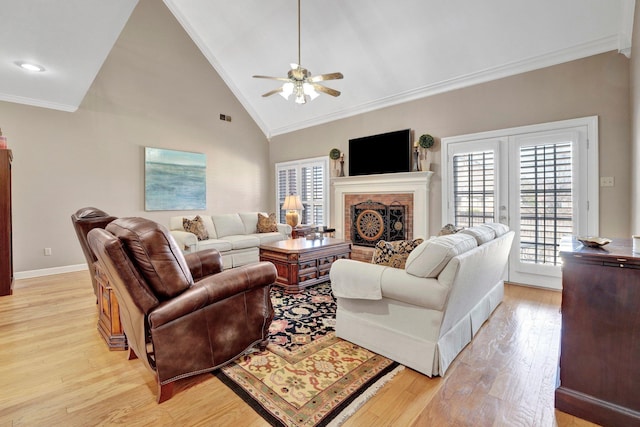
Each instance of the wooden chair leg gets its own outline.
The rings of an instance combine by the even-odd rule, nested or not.
[[[157,403],[159,404],[171,398],[173,394],[174,382],[171,382],[167,384],[163,385],[161,385],[158,381],[158,388]]]

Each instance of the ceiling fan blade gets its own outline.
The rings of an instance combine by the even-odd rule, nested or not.
[[[332,73],[317,75],[313,76],[307,79],[308,82],[313,83],[319,82],[321,81],[332,80],[341,79],[344,77],[342,73],[338,72],[334,72],[336,73]]]
[[[258,75],[254,75],[253,78],[258,78],[275,80],[280,81],[285,81],[285,82],[289,81],[289,79],[284,77],[277,77]]]
[[[273,90],[266,93],[261,96],[264,97],[268,97],[274,94],[275,94],[279,93],[283,91],[283,87],[279,87],[279,88]]]
[[[342,92],[323,86],[316,83],[311,83],[311,84],[315,90],[319,91],[335,97],[339,96]]]

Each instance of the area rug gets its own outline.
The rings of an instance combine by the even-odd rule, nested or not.
[[[299,294],[284,294],[280,288],[274,287],[271,295],[276,315],[270,329],[270,342],[265,351],[251,353],[216,371],[215,375],[246,402],[272,426],[339,426],[404,366],[335,336],[335,304],[329,284],[321,284],[310,288]]]

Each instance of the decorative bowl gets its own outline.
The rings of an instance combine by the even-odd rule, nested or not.
[[[612,240],[607,238],[599,237],[588,236],[586,237],[578,237],[577,240],[579,241],[584,245],[590,247],[601,247],[611,242]]]

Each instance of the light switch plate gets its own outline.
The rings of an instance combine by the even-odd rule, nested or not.
[[[614,177],[600,177],[600,186],[603,187],[614,187]]]

